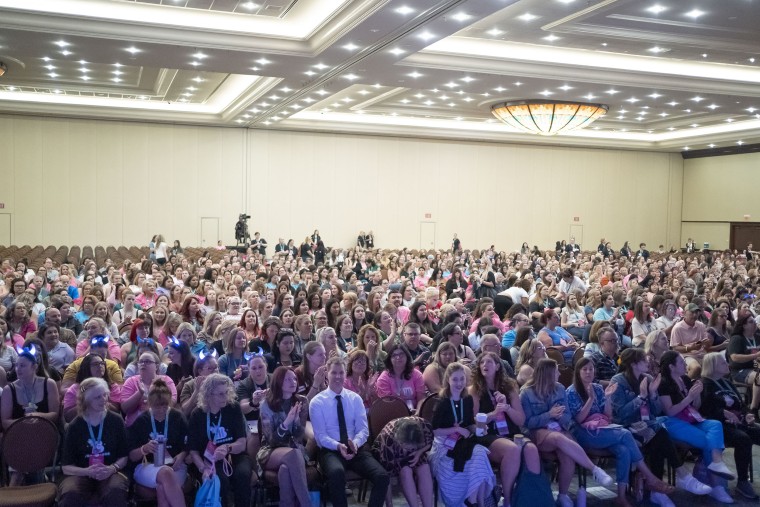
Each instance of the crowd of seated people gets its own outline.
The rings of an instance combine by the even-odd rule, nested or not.
[[[757,298],[760,277],[752,252],[648,252],[643,244],[637,252],[601,241],[597,251],[582,251],[574,241],[546,252],[526,245],[518,252],[463,250],[457,237],[449,251],[379,250],[365,234],[357,249],[314,251],[322,241],[317,230],[303,248],[277,248],[270,258],[264,248],[216,251],[212,256],[189,257],[179,249],[161,249],[161,256],[100,265],[86,257],[79,266],[50,260],[32,268],[20,259],[2,259],[0,287],[0,425],[4,431],[21,418],[36,416],[50,420],[65,432],[59,500],[62,505],[125,505],[140,488],[154,491],[158,506],[183,507],[202,482],[218,477],[222,506],[250,507],[257,483],[273,472],[282,505],[312,505],[310,490],[318,489],[336,506],[347,505],[346,478],[349,470],[369,481],[369,506],[392,503],[394,476],[408,504],[434,505],[434,487],[445,506],[510,504],[525,477],[551,491],[542,463],[556,463],[560,507],[572,506],[570,483],[578,466],[605,487],[617,482],[615,504],[625,507],[644,494],[655,505],[670,506],[675,488],[730,504],[734,494],[758,500],[749,479],[753,444],[760,444],[760,380],[755,363],[760,357]],[[375,400],[398,397],[408,416],[392,419],[378,435],[370,435],[368,416]],[[601,452],[615,457],[615,479],[594,461]],[[666,461],[675,473],[674,485],[662,481]],[[432,394],[438,397],[432,413],[419,410]],[[11,472],[14,485],[40,479]],[[693,467],[683,455],[684,447],[699,460]],[[307,478],[314,467],[323,479],[315,484]],[[726,447],[735,449],[733,463],[723,457]]]

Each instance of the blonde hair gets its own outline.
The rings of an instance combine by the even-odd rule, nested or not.
[[[197,402],[197,406],[204,412],[208,412],[208,404],[212,391],[218,387],[224,385],[227,389],[227,395],[226,404],[229,405],[235,402],[236,398],[235,391],[232,381],[227,375],[223,375],[218,373],[214,373],[206,377],[201,386]]]
[[[83,415],[92,399],[103,394],[110,394],[110,390],[107,383],[104,379],[96,377],[89,377],[81,382],[79,385],[79,390],[77,394],[77,407],[79,415]],[[107,404],[104,411],[107,411]]]
[[[545,359],[538,360],[538,362],[534,369],[533,375],[527,380],[522,389],[532,388],[538,397],[542,399],[546,399],[554,392],[556,383],[556,376],[557,362],[552,359]]]

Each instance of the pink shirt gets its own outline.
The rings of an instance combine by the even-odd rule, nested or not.
[[[696,321],[694,326],[690,326],[684,321],[679,321],[673,328],[671,334],[670,343],[671,347],[679,346],[683,346],[695,343],[703,339],[708,338],[706,327],[703,323]],[[701,359],[706,353],[704,349],[699,349],[682,354],[686,357],[692,357],[701,361]]]
[[[386,370],[382,372],[375,384],[376,391],[378,397],[391,396],[395,396],[400,398],[407,402],[407,406],[411,402],[412,407],[416,407],[420,399],[418,399],[418,393],[422,393],[424,397],[425,386],[422,374],[417,369],[413,369],[409,380],[403,379],[399,382]]]
[[[124,383],[121,390],[120,403],[121,403],[133,396],[135,392],[139,391],[140,376],[138,374],[127,379]],[[125,423],[128,428],[137,418],[141,413],[145,411],[148,407],[143,398],[136,409],[125,415]],[[172,394],[172,398],[176,403],[177,397],[176,387],[171,378],[165,375],[158,375],[157,378],[163,379],[167,384]]]
[[[64,411],[68,410],[76,406],[77,400],[77,396],[79,389],[79,383],[74,383],[66,390],[63,400],[63,407]],[[111,384],[110,390],[109,401],[114,404],[120,403],[121,397],[121,387],[123,387],[115,382]]]

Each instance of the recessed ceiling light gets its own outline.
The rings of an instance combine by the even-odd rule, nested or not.
[[[418,93],[414,95],[414,97],[419,99],[424,98],[425,98],[425,95],[421,93]]]
[[[58,40],[60,41],[56,41],[53,43],[62,48],[64,48],[70,46],[70,43],[67,42],[63,40]]]
[[[448,96],[444,94],[444,95],[439,96],[439,99],[444,101],[449,99],[449,96]]]
[[[694,9],[684,14],[685,15],[694,19],[695,19],[705,14],[705,12],[698,9]]]
[[[258,67],[251,67],[251,70],[255,71],[259,71],[261,69]]]
[[[61,50],[60,53],[61,55],[66,56],[71,55],[72,53],[71,51],[65,50]]]
[[[708,144],[708,147],[711,148],[715,148],[716,146],[717,145],[710,143],[712,144]]]
[[[394,48],[390,50],[389,51],[389,52],[397,56],[405,53],[406,51],[400,48]]]
[[[434,102],[430,100],[428,100],[423,103],[428,106],[435,104],[434,103]]]
[[[411,14],[415,12],[415,9],[414,9],[410,7],[405,5],[395,9],[395,12],[402,15],[406,15]]]
[[[51,72],[48,75],[50,76],[48,77],[55,78],[59,76],[57,73]]]
[[[493,90],[497,92],[502,92],[507,90],[508,89],[501,86],[498,87]]]
[[[454,88],[459,86],[459,84],[452,81],[443,85],[446,86],[450,88]]]
[[[454,20],[459,22],[463,22],[468,20],[473,17],[472,16],[463,12],[460,12],[450,17]]]
[[[63,93],[62,90],[58,89],[56,89],[54,90],[53,91],[54,94],[59,94]]]
[[[519,82],[515,82],[514,85],[519,87],[520,86],[524,83],[517,81]]]
[[[285,93],[288,93],[292,91],[293,90],[288,87],[287,86],[282,88],[281,87],[281,91]]]
[[[424,75],[416,71],[412,72],[413,73],[408,74],[408,76],[413,78],[416,79],[423,76]]]
[[[614,89],[610,89],[605,92],[606,93],[612,95],[619,93],[619,91]]]
[[[607,47],[608,45],[608,43],[604,42],[606,43],[602,43],[600,44],[604,47]]]
[[[309,104],[315,102],[315,99],[311,98],[312,97],[308,97],[304,99],[303,100],[303,101]]]
[[[725,120],[726,122],[731,123],[735,120],[731,118],[729,118]]]
[[[122,64],[118,63],[114,63],[113,65],[117,68],[119,68],[123,66]]]
[[[134,55],[141,52],[141,49],[140,49],[136,47],[132,46],[124,49],[126,51]]]
[[[273,95],[269,96],[270,101],[271,100],[276,101],[280,100],[280,97],[276,95]]]
[[[84,75],[79,78],[85,81],[88,81],[92,79],[88,76]]]
[[[560,39],[560,37],[550,34],[542,39],[550,42],[552,42]]]
[[[615,118],[619,119],[623,119],[627,118],[623,115],[620,115]]]
[[[50,61],[52,59],[48,57],[42,57],[41,59],[46,62]]]
[[[81,72],[85,72],[83,73],[90,72],[90,69],[83,67],[78,70]]]
[[[486,33],[491,36],[497,36],[501,35],[505,33],[504,31],[497,28],[493,28],[489,30]]]
[[[266,102],[262,102],[260,105],[263,107],[269,107],[270,104]]]
[[[365,96],[371,93],[367,90],[360,90],[358,93],[361,95]]]
[[[359,78],[359,76],[355,74],[351,73],[347,74],[342,76],[342,77],[349,80],[355,80]]]
[[[628,111],[629,110],[621,109],[618,111],[621,113],[627,113]]]
[[[263,124],[267,126],[272,124],[270,123],[272,122],[267,121],[264,121]]]
[[[715,104],[712,104],[706,107],[710,108],[708,109],[714,110],[720,107],[721,106],[719,106]]]
[[[461,80],[467,83],[469,83],[475,80],[475,79],[469,76],[464,76],[466,77],[461,78]]]
[[[560,2],[565,4],[569,4],[575,1],[576,0],[559,0]]]
[[[197,91],[197,88],[192,86],[190,86],[186,88],[188,91]]]
[[[430,32],[426,31],[422,32],[416,36],[424,41],[427,41],[432,39],[436,37],[435,35]]]
[[[756,62],[755,61],[755,58],[751,57],[750,59],[749,57],[749,62],[752,63]]]
[[[111,81],[118,83],[122,81],[122,79],[117,77],[115,77],[111,79],[113,80]]]
[[[330,93],[323,89],[314,92],[321,96],[324,96]]]
[[[744,144],[744,141],[740,140],[736,142],[736,144],[740,145],[740,146]]]
[[[310,76],[316,75],[316,72],[310,70],[303,73],[307,75]]]
[[[196,52],[196,53],[192,55],[192,57],[199,60],[204,59],[208,57],[209,56],[201,52]]]
[[[679,103],[675,101],[670,101],[672,102],[666,103],[671,106],[675,106],[679,104]]]
[[[691,148],[688,146],[686,146],[682,148],[683,151],[687,151]]]
[[[544,90],[540,92],[539,93],[539,94],[545,96],[549,96],[553,94],[554,93],[549,90]]]
[[[262,58],[255,60],[255,62],[261,65],[266,65],[272,63],[272,62],[262,57]]]
[[[746,112],[747,111],[751,113],[753,113],[758,110],[754,107],[748,107],[750,108],[746,108]]]
[[[640,101],[641,100],[636,98],[636,97],[632,97],[628,99],[625,100],[630,103],[635,103]]]
[[[313,65],[313,67],[319,70],[324,70],[329,68],[330,67],[322,63],[318,63],[318,64]]]
[[[649,95],[648,96],[654,99],[661,97],[662,95],[656,92],[653,93]]]
[[[704,98],[700,96],[696,96],[690,99],[691,100],[698,103],[704,100]]]
[[[669,131],[673,131],[677,129],[674,127],[668,127],[667,130]]]
[[[405,98],[406,99],[402,99],[400,102],[404,104],[407,104],[411,102],[410,100]]]
[[[261,7],[257,4],[249,1],[241,4],[241,7],[251,10],[255,9],[259,7]]]
[[[694,124],[690,124],[690,127],[694,128],[699,127],[699,124],[693,123]]]
[[[659,46],[655,46],[646,50],[652,53],[657,54],[669,51],[669,49],[660,47]]]
[[[191,61],[190,64],[191,65],[195,67],[199,66],[200,64],[201,66],[201,63],[196,61]]]
[[[47,65],[43,67],[47,68],[49,70],[54,70],[57,68],[53,65]]]
[[[538,16],[529,13],[525,13],[517,17],[519,19],[527,22],[538,18]]]
[[[572,89],[575,88],[567,85],[562,85],[564,86],[558,87],[558,88],[564,91],[567,91]]]
[[[474,99],[470,97],[465,97],[463,100],[468,103],[473,101]]]
[[[647,11],[654,14],[658,14],[667,10],[667,7],[663,6],[659,4],[656,4],[646,9],[646,11]]]
[[[596,96],[590,93],[586,95],[583,97],[587,100],[592,100],[596,98]]]
[[[352,43],[350,43],[343,46],[344,49],[351,51],[355,50],[359,48],[360,47]]]
[[[189,97],[193,96],[193,93],[187,92],[182,93],[183,96]]]
[[[205,80],[201,77],[199,76],[192,79],[192,80],[199,83],[204,81]]]
[[[378,89],[382,87],[382,85],[378,83],[376,83],[371,87]]]
[[[636,120],[641,121],[643,121],[645,118],[641,116],[640,116],[636,118]]]
[[[348,103],[353,102],[354,100],[348,97],[341,99],[343,102]]]
[[[453,102],[450,102],[446,104],[450,107],[453,107],[457,105]]]

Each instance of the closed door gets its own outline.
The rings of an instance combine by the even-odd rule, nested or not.
[[[747,248],[748,244],[752,243],[755,251],[760,249],[760,223],[751,222],[749,223],[732,223],[730,231],[730,248],[741,251]],[[713,245],[714,248],[718,246]]]
[[[2,213],[4,214],[0,214],[0,246],[11,246],[11,214],[7,213]]]
[[[201,217],[201,247],[207,248],[215,246],[220,238],[219,235],[219,217]]]
[[[436,223],[430,222],[420,222],[420,249],[435,249],[435,245]]]

